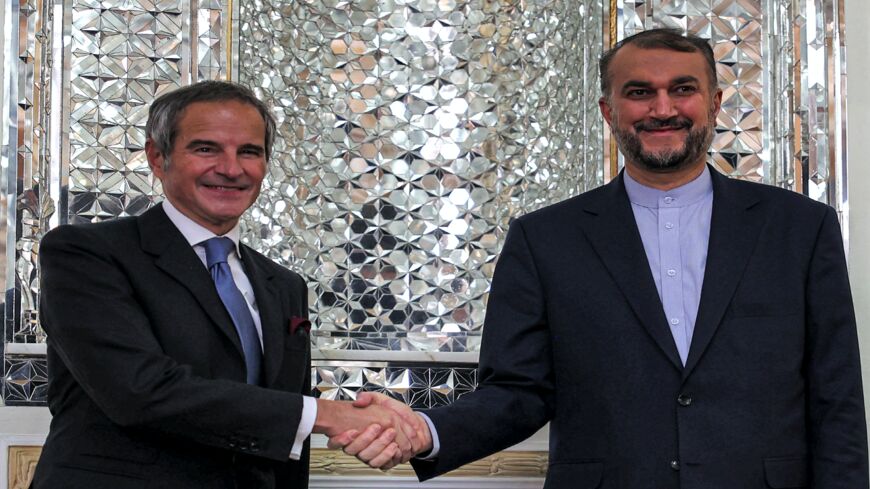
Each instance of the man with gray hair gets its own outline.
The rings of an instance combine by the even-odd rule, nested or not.
[[[310,352],[307,289],[302,278],[239,242],[239,218],[258,197],[277,129],[269,109],[246,88],[233,83],[212,81],[194,84],[160,96],[150,108],[145,151],[152,171],[161,180],[166,200],[139,216],[86,225],[62,226],[48,233],[40,244],[42,326],[48,334],[49,406],[54,418],[31,486],[35,489],[173,489],[306,488],[308,476],[308,436],[312,431],[331,434],[374,424],[389,443],[380,463],[403,461],[402,452],[420,448],[414,431],[406,432],[399,417],[387,409],[356,409],[348,403],[313,399],[310,395]]]

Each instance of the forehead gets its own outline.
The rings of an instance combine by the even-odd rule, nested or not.
[[[661,48],[642,48],[632,45],[628,45],[619,50],[612,60],[609,69],[613,90],[619,90],[626,82],[641,82],[656,85],[666,84],[680,78],[693,77],[704,83],[710,82],[706,60],[701,52],[684,52]]]
[[[175,128],[177,132],[176,136],[181,139],[187,137],[201,137],[203,133],[212,135],[211,139],[219,137],[229,137],[247,139],[256,139],[258,144],[263,144],[265,137],[265,121],[256,108],[252,105],[234,100],[195,102],[187,106],[181,113]]]

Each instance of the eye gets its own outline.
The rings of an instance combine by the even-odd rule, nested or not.
[[[634,88],[636,89],[631,89],[626,92],[626,97],[631,98],[642,98],[648,95],[651,92],[647,89],[639,88]]]
[[[677,86],[674,90],[675,93],[680,94],[692,94],[696,92],[697,92],[697,87],[696,87],[692,85],[680,85],[682,86]]]
[[[263,151],[261,149],[257,148],[247,148],[239,150],[241,151],[239,152],[244,155],[259,157],[263,155]]]

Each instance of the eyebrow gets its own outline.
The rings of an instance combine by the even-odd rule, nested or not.
[[[262,153],[266,152],[264,146],[253,144],[245,144],[240,147],[240,150],[254,150],[258,152]]]
[[[685,75],[687,76],[676,77],[672,82],[673,85],[678,85],[688,83],[700,83],[699,79],[693,76]]]
[[[186,146],[187,148],[191,148],[197,146],[216,146],[214,147],[220,146],[215,141],[199,139],[195,139],[188,142]]]
[[[683,76],[680,76],[671,80],[669,85],[679,85],[687,83],[700,83],[697,77],[687,75]],[[629,80],[623,84],[622,88],[623,90],[634,87],[649,88],[653,84],[647,81],[637,80]]]
[[[198,146],[220,147],[221,145],[214,141],[210,140],[198,139],[194,139],[189,142],[186,147],[191,148]],[[240,146],[239,150],[254,150],[262,153],[265,152],[264,146],[255,144],[245,144]]]

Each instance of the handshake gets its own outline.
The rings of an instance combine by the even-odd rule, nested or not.
[[[354,456],[371,467],[387,470],[418,455],[432,450],[432,439],[428,424],[419,413],[414,412],[408,405],[384,395],[370,392],[361,392],[354,402],[317,399],[317,415],[313,432],[326,434],[329,438],[328,447],[334,449],[342,448],[345,453]]]

